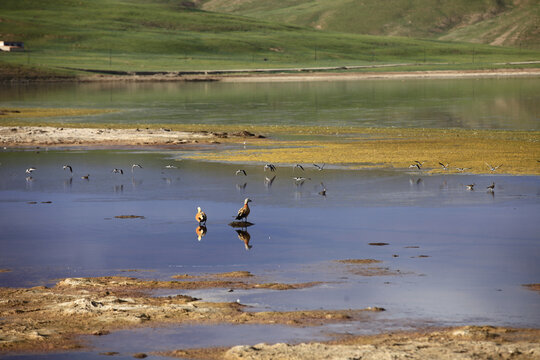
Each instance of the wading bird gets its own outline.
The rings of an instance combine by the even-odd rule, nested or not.
[[[250,213],[250,209],[248,205],[249,202],[253,202],[248,198],[247,197],[244,201],[244,206],[238,210],[238,212],[236,218],[234,219],[239,220],[245,219],[243,220],[246,221],[247,221],[248,216]]]
[[[264,167],[264,171],[269,170],[273,172],[275,172],[276,168],[275,165],[271,164],[266,164]]]
[[[38,169],[37,168],[31,167],[29,168],[27,168],[25,172],[28,174],[30,174],[34,171]]]
[[[69,165],[63,165],[63,170],[69,169],[70,173],[73,173],[72,167]]]
[[[492,184],[486,187],[488,190],[488,192],[494,192],[495,184],[493,181]]]
[[[301,164],[297,164],[293,167],[293,171],[297,168],[302,169],[300,170],[304,171],[304,168]]]
[[[474,183],[472,184],[466,185],[467,190],[474,191],[474,187],[475,185]]]
[[[199,223],[199,226],[204,223],[204,225],[206,224],[207,216],[201,209],[201,207],[197,207],[198,212],[197,213],[195,216],[196,221]]]
[[[325,197],[326,195],[326,189],[323,183],[321,182],[322,189],[318,194]]]
[[[118,173],[123,175],[123,171],[122,169],[114,168],[112,171],[112,173]]]
[[[239,175],[244,174],[242,175],[247,176],[247,174],[245,170],[241,169],[240,169],[236,171],[235,175]]]
[[[173,165],[166,165],[165,168],[170,169],[176,169],[177,167]]]
[[[81,179],[89,180],[89,176],[91,175],[87,174],[83,176],[82,175]]]
[[[456,170],[460,172],[465,172],[463,171],[470,169],[468,168],[458,168],[460,167],[456,168]]]
[[[133,164],[131,168],[131,172],[133,173],[135,167],[141,168],[142,170],[142,166],[138,164]]]

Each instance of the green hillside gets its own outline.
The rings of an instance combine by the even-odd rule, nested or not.
[[[535,0],[384,0],[267,0],[234,1],[230,0],[197,0],[198,7],[206,10],[239,14],[278,22],[312,27],[317,29],[364,34],[385,35],[445,39],[510,46],[521,46],[540,49],[540,2]]]
[[[520,50],[463,43],[416,39],[400,37],[373,36],[315,30],[311,28],[287,25],[240,16],[199,10],[190,1],[156,0],[55,0],[45,2],[40,0],[1,0],[0,5],[0,40],[25,41],[26,51],[19,53],[0,52],[0,74],[13,71],[9,64],[25,71],[29,68],[44,69],[60,69],[69,68],[130,71],[174,71],[200,69],[220,69],[325,66],[401,63],[444,63],[443,68],[488,68],[499,62],[535,60],[540,58],[538,51]]]

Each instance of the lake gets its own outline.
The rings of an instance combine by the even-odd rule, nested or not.
[[[245,270],[274,282],[323,281],[321,285],[306,289],[286,291],[224,289],[156,292],[156,296],[186,294],[210,301],[241,301],[253,310],[344,309],[377,306],[387,309],[364,322],[304,329],[254,326],[197,326],[123,331],[88,340],[93,350],[78,354],[79,358],[98,359],[100,350],[135,351],[173,350],[180,347],[326,339],[329,332],[364,334],[400,329],[471,324],[537,327],[540,322],[539,294],[521,285],[539,282],[540,226],[540,179],[534,176],[478,175],[430,175],[415,171],[391,169],[356,170],[328,167],[321,171],[306,163],[304,172],[289,165],[278,166],[276,173],[265,172],[261,164],[234,164],[214,163],[185,159],[190,150],[108,150],[0,149],[0,267],[12,270],[0,275],[0,286],[25,287],[54,284],[58,278],[111,275],[123,275],[167,280],[174,274],[201,274]],[[103,84],[20,86],[0,90],[0,106],[108,108],[121,109],[116,113],[58,121],[186,123],[239,123],[365,126],[411,126],[538,130],[539,84],[535,79],[486,80],[388,81],[290,84],[221,84],[217,83]],[[372,276],[356,273],[336,259],[378,259],[389,272]],[[248,243],[229,224],[246,197],[252,198]],[[198,241],[194,216],[198,205],[208,214],[207,234]],[[309,178],[302,184],[293,181],[293,175]],[[38,168],[29,176],[24,172],[30,165]],[[65,163],[73,166],[73,174],[61,168]],[[150,346],[142,345],[147,337],[156,339]],[[476,183],[475,191],[467,191],[466,184]],[[247,176],[235,175],[238,168],[246,170]],[[124,174],[111,173],[112,168],[123,168]],[[485,189],[495,181],[495,193]],[[141,218],[115,218],[122,215],[135,215]],[[37,356],[44,359],[55,358],[56,354]],[[29,358],[25,354],[7,358]],[[126,274],[125,269],[141,269]],[[318,194],[325,186],[326,196]],[[142,164],[132,171],[131,164]]]
[[[386,80],[273,83],[226,83],[212,82],[120,83],[57,84],[4,86],[0,88],[0,107],[41,107],[114,109],[119,111],[100,115],[72,118],[50,119],[51,121],[113,123],[146,123],[229,124],[330,126],[460,128],[540,130],[540,80],[533,78],[488,79],[449,79]]]

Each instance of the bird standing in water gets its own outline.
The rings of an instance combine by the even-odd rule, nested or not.
[[[248,205],[249,201],[250,202],[252,201],[248,198],[246,198],[244,202],[244,206],[238,210],[238,213],[235,219],[237,220],[241,220],[244,219],[244,221],[247,221],[247,218],[250,213],[250,209]]]
[[[201,207],[197,207],[198,212],[197,213],[195,217],[196,220],[199,224],[200,226],[202,223],[206,224],[207,216],[201,209]]]

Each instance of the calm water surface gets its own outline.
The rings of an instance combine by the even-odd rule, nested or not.
[[[116,112],[93,116],[70,118],[51,118],[50,121],[113,123],[177,123],[200,124],[246,124],[343,126],[468,128],[540,130],[540,81],[535,77],[508,79],[409,80],[338,81],[326,82],[270,83],[189,83],[63,84],[4,86],[0,88],[0,106],[11,107],[43,107],[112,109]]]

